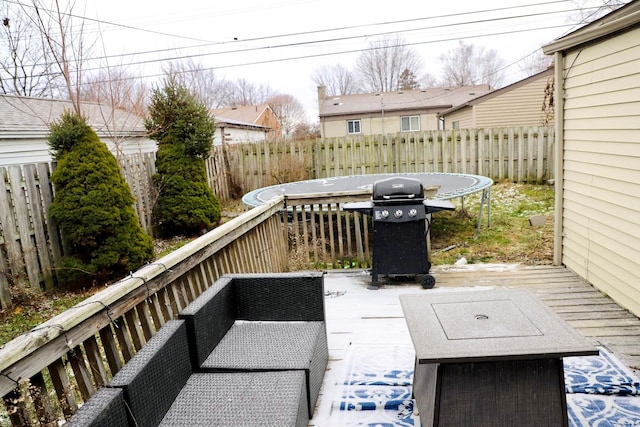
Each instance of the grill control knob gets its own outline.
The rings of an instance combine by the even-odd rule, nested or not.
[[[417,210],[412,208],[413,209],[410,209],[408,213],[409,217],[415,217],[417,214]]]
[[[389,214],[389,211],[387,210],[382,210],[381,213],[381,217],[384,219],[388,218]]]
[[[399,209],[394,212],[395,219],[396,218],[401,218],[403,215],[403,211]]]

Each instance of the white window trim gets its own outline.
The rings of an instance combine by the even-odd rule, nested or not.
[[[420,116],[418,115],[414,115],[410,116],[401,116],[400,118],[401,124],[400,122],[400,127],[402,132],[411,132],[420,131],[421,129]],[[417,118],[418,123],[418,127],[417,129],[413,129],[411,128],[412,120],[413,118]],[[408,119],[409,123],[409,129],[403,129],[403,124],[402,126],[403,119]]]
[[[347,120],[347,134],[353,135],[356,134],[361,134],[362,132],[362,124],[361,119],[353,119],[351,120]],[[350,126],[350,123],[354,123],[354,125],[357,121],[358,127],[358,131],[356,132],[350,132],[349,130]]]

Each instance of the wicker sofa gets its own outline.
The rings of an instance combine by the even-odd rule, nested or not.
[[[241,426],[306,426],[313,413],[328,360],[324,307],[323,277],[321,273],[301,273],[232,275],[222,277],[180,313],[179,320],[168,321],[156,334],[113,378],[108,385],[91,398],[70,421],[71,426],[138,426],[142,427],[196,425]],[[126,422],[122,420],[123,405],[128,415]]]

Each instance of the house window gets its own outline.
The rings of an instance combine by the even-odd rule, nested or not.
[[[401,131],[405,132],[414,131],[419,131],[420,129],[420,117],[418,116],[404,116],[402,117],[401,118]]]
[[[452,124],[452,129],[459,129],[459,121],[453,121]]]
[[[357,120],[348,120],[347,123],[347,128],[348,134],[360,134],[361,132],[361,120],[359,119]]]

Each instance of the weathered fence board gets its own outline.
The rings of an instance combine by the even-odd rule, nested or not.
[[[10,286],[14,285],[36,289],[49,289],[55,286],[55,265],[65,252],[56,222],[49,217],[49,207],[53,199],[54,191],[50,179],[54,164],[42,163],[19,166],[0,167],[0,302],[2,309],[10,306]],[[135,206],[141,225],[146,232],[151,233],[151,213],[155,196],[151,179],[155,170],[155,161],[152,153],[123,156],[121,164],[122,170],[136,201]]]

